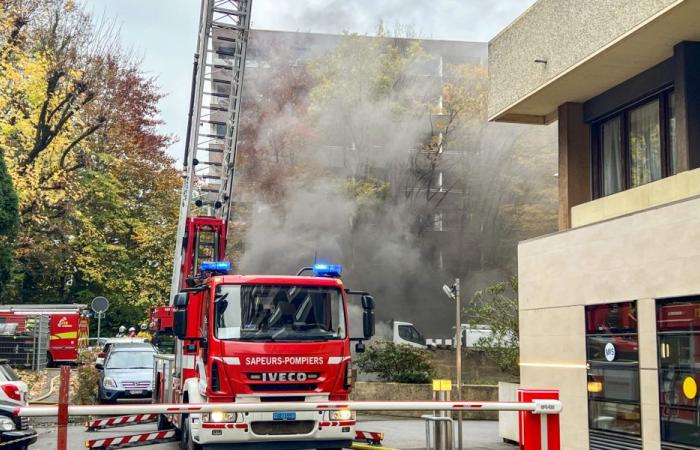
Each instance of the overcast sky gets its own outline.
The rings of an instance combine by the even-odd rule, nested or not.
[[[398,25],[412,27],[421,37],[439,39],[486,42],[531,5],[535,0],[253,0],[253,28],[277,30],[335,33],[349,32],[374,33],[381,19],[390,31]],[[142,58],[144,71],[157,77],[159,85],[167,95],[160,103],[164,132],[181,138],[185,133],[193,53],[196,45],[200,0],[82,0],[89,10],[100,16],[113,17],[120,26],[123,44]],[[180,160],[183,149],[182,140],[170,148],[171,155]]]

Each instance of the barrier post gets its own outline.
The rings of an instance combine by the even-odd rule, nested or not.
[[[70,366],[62,366],[60,370],[60,381],[58,405],[58,415],[57,446],[57,450],[67,450],[67,439],[68,413],[70,378]]]
[[[519,416],[519,446],[520,450],[560,450],[560,431],[559,414],[548,414],[546,412],[534,410],[536,411],[520,411]],[[518,402],[533,402],[533,400],[559,400],[559,390],[542,390],[518,389]]]

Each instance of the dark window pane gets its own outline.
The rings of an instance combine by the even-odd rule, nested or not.
[[[609,195],[618,192],[622,190],[623,171],[622,158],[621,123],[621,119],[617,117],[602,124],[601,128],[602,172],[603,195]]]
[[[677,145],[676,122],[675,93],[671,92],[668,99],[669,111],[669,121],[668,125],[669,135],[669,167],[671,175],[678,173],[677,163],[678,165]]]
[[[589,402],[589,418],[590,428],[594,429],[619,432],[640,435],[641,429],[641,417],[639,404],[629,404],[591,400]]]
[[[586,328],[587,334],[608,334],[637,333],[636,303],[632,302],[626,302],[624,303],[619,303],[596,305],[586,307]]]
[[[587,337],[587,352],[589,361],[608,362],[624,363],[627,362],[638,362],[638,341],[636,335],[617,335],[613,336],[597,335]]]
[[[700,438],[700,429],[698,426],[699,414],[697,410],[690,410],[681,408],[661,407],[661,435],[662,441],[688,445],[692,448],[697,448]]]
[[[639,388],[639,371],[637,366],[629,367],[607,366],[593,366],[588,372],[588,385],[589,399],[601,401],[610,401],[628,403],[640,403]]]
[[[631,186],[636,187],[662,178],[661,167],[661,147],[659,109],[660,100],[655,100],[629,111],[629,123],[628,142],[629,140]]]
[[[700,299],[695,298],[679,299],[657,302],[657,321],[659,372],[659,394],[662,440],[666,442],[697,446],[700,442],[700,405],[698,387],[700,383]]]

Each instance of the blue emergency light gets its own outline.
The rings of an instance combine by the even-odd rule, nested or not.
[[[209,272],[222,273],[227,274],[231,269],[231,263],[228,261],[204,261],[201,265],[201,272]]]
[[[312,269],[314,276],[319,277],[323,277],[336,278],[341,276],[342,270],[342,265],[320,264],[314,264]]]

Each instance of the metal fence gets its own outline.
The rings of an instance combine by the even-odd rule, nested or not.
[[[42,315],[15,316],[10,320],[4,317],[0,317],[0,359],[7,359],[13,367],[40,370],[47,367],[47,356],[50,337],[48,316]]]

